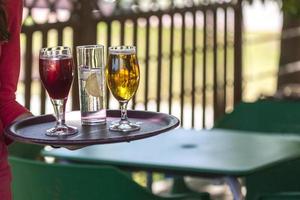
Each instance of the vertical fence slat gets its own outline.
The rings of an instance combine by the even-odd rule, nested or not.
[[[169,97],[168,102],[169,106],[168,110],[170,115],[172,111],[172,107],[173,91],[173,59],[173,51],[174,47],[173,43],[174,31],[174,16],[172,15],[170,15],[171,20],[170,29],[170,46],[169,63],[170,67],[169,84]]]
[[[237,4],[234,8],[234,106],[242,100],[242,20],[242,0],[238,0]]]
[[[203,108],[202,115],[202,128],[206,128],[206,74],[207,56],[207,13],[204,9],[203,14],[203,69],[202,73],[203,77],[202,88],[202,110]]]
[[[160,111],[161,93],[161,76],[162,68],[161,70],[162,58],[162,16],[159,16],[158,27],[158,54],[157,61],[158,59],[157,68],[157,86],[156,103],[157,107],[156,109],[158,113]]]
[[[125,35],[125,20],[120,20],[120,45],[124,45]]]
[[[25,63],[25,107],[30,110],[31,90],[32,78],[32,54],[33,56],[32,47],[32,32],[29,32],[26,36],[26,42]]]
[[[227,33],[228,29],[227,24],[228,23],[227,16],[228,18],[227,11],[227,10],[228,9],[224,8],[224,57],[223,55],[224,59],[224,87],[223,85],[224,94],[223,99],[224,97],[224,105],[223,109],[224,113],[225,113],[227,105],[227,43],[228,45]]]
[[[196,12],[194,12],[192,13],[193,17],[192,36],[192,100],[191,104],[192,112],[192,123],[191,125],[193,129],[195,125],[195,93],[196,95],[195,86],[196,62]]]
[[[107,45],[106,43],[107,51],[107,55],[108,53],[108,48],[111,44],[111,23],[109,20],[107,23]],[[107,108],[109,108],[110,94],[108,87],[106,87],[107,93],[106,91],[107,97],[107,104],[106,102]]]
[[[137,49],[137,24],[138,26],[137,21],[139,19],[135,18],[133,21],[133,45],[136,46]],[[135,109],[136,103],[136,95],[133,96],[132,104],[132,108]],[[138,53],[138,48],[137,51]]]
[[[217,68],[217,11],[215,10],[213,10],[213,101],[214,109],[213,107],[214,113],[214,122],[219,116],[219,110],[218,93],[218,85]]]
[[[63,45],[63,27],[59,27],[57,30],[58,38],[58,45],[61,46]]]
[[[144,97],[145,103],[145,110],[148,110],[148,95],[149,89],[148,90],[149,83],[148,85],[149,73],[149,51],[150,29],[150,20],[151,19],[147,18],[146,25],[146,37],[145,54],[145,93]]]
[[[40,107],[40,112],[41,114],[45,114],[46,110],[46,93],[45,88],[41,85],[41,94],[40,98],[41,102]],[[44,30],[42,32],[42,47],[46,47],[48,42],[48,32]],[[41,84],[41,82],[39,83]]]
[[[181,36],[181,76],[180,74],[181,80],[181,86],[180,103],[180,115],[181,123],[183,123],[184,115],[184,106],[185,88],[185,53],[185,30],[186,26],[185,19],[185,13],[183,13],[182,15],[182,19]]]
[[[72,89],[72,109],[74,110],[78,110],[80,108],[79,101],[79,93],[78,76],[78,72],[79,71],[75,70],[73,83],[72,86],[71,91]],[[77,45],[75,41],[76,41],[78,36],[75,34],[73,34],[73,41],[74,41],[73,45],[73,49],[75,49]],[[77,64],[77,56],[74,50],[73,53],[74,60]],[[76,28],[78,27],[74,27],[73,32],[76,32]]]

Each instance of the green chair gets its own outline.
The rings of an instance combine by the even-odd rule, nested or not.
[[[32,144],[28,144],[24,143],[15,142],[10,145],[9,145],[8,149],[9,155],[13,155],[19,157],[31,159],[37,159],[41,157],[40,153],[44,146],[36,145]]]
[[[268,99],[260,100],[253,103],[241,103],[237,105],[231,113],[227,114],[217,122],[214,128],[230,129],[235,130],[244,130],[243,134],[248,134],[247,131],[256,132],[263,132],[269,134],[300,134],[300,101]],[[283,191],[287,192],[300,191],[299,179],[300,175],[300,159],[292,160],[264,170],[258,173],[252,174],[245,178],[245,183],[247,190],[246,200],[257,200],[261,194],[274,194]]]
[[[207,199],[207,194],[196,194],[169,196],[163,197],[152,194],[151,192],[134,182],[131,178],[121,171],[115,168],[107,166],[101,166],[77,164],[48,164],[43,162],[14,156],[10,156],[9,161],[12,168],[13,178],[13,183],[12,185],[14,200],[55,200],[81,200],[85,199],[96,200],[100,199],[107,200],[121,200],[125,199],[136,200],[162,200],[166,199],[175,200],[186,200]]]
[[[11,166],[13,166],[13,176],[17,179],[16,181],[14,177],[14,186],[20,176],[17,169],[17,171],[14,170],[19,168],[16,168],[14,163],[16,158],[20,161],[31,162],[32,162],[36,165],[37,163],[41,164],[45,164],[48,168],[48,165],[44,163],[36,161],[37,160],[41,160],[40,152],[44,147],[42,146],[30,144],[26,144],[17,142],[15,142],[9,146],[9,151]],[[207,193],[197,193],[190,191],[192,190],[187,190],[183,192],[180,193],[182,194],[173,194],[167,198],[165,199],[196,199],[209,200],[209,194]],[[126,175],[131,180],[128,180],[135,184],[132,180],[129,175],[122,171],[122,175]],[[164,199],[166,198],[157,197],[149,198],[147,199]],[[16,190],[16,194],[18,194],[20,190],[18,189],[21,187],[17,187]],[[138,185],[139,189],[145,190],[145,189],[139,186]],[[119,170],[118,169],[115,173],[118,175]],[[112,168],[110,169],[113,171],[116,169]],[[16,196],[15,199],[18,199],[18,196]],[[150,192],[146,191],[147,192],[151,194]],[[26,161],[26,159],[30,159],[28,160]],[[188,193],[190,194],[185,194]]]
[[[300,159],[295,159],[297,160],[292,160],[284,162],[256,173],[250,175],[245,178],[245,184],[247,189],[246,200],[257,200],[263,194],[276,194],[280,192],[296,192],[296,191],[300,192],[300,186],[299,182],[300,172],[299,168],[300,164]]]
[[[290,192],[288,193],[283,193],[267,194],[263,195],[257,200],[299,200],[300,198],[300,193],[298,192]]]
[[[214,127],[215,128],[229,129],[250,131],[269,132],[281,134],[294,133],[300,133],[300,101],[282,100],[268,99],[263,100],[259,100],[253,103],[241,103],[234,107],[233,112],[224,115],[221,119],[217,121]]]

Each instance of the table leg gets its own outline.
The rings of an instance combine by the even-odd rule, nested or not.
[[[147,179],[146,177],[147,180],[146,185],[148,189],[152,192],[152,187],[153,179],[152,172],[147,172]]]
[[[233,177],[229,177],[231,176],[224,178],[226,182],[230,188],[231,191],[233,195],[233,199],[236,200],[244,200],[244,197],[242,193],[242,187],[240,183],[237,178]]]

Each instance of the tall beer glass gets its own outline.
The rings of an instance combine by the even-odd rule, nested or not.
[[[119,101],[121,109],[121,118],[119,122],[114,123],[110,126],[110,130],[115,131],[127,132],[139,130],[140,126],[137,124],[129,121],[127,115],[127,106],[128,102],[133,96],[136,92],[139,84],[140,72],[136,52],[136,48],[133,46],[116,46],[114,47],[109,47],[108,57],[106,69],[106,76],[107,84],[111,92],[115,98]]]

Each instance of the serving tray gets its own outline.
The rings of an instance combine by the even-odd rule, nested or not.
[[[171,130],[179,125],[179,120],[174,116],[162,113],[146,111],[128,110],[128,116],[130,121],[140,123],[141,129],[137,131],[127,133],[111,131],[109,130],[109,126],[112,122],[120,119],[120,110],[107,110],[107,123],[102,125],[92,125],[94,126],[81,125],[80,116],[80,111],[74,111],[66,114],[66,124],[77,127],[79,132],[71,136],[51,137],[45,135],[47,129],[55,126],[55,117],[52,115],[44,115],[28,118],[14,123],[5,129],[5,134],[10,138],[19,142],[39,144],[44,145],[55,145],[59,146],[68,145],[87,145],[111,143],[122,142],[128,142],[149,137]]]

